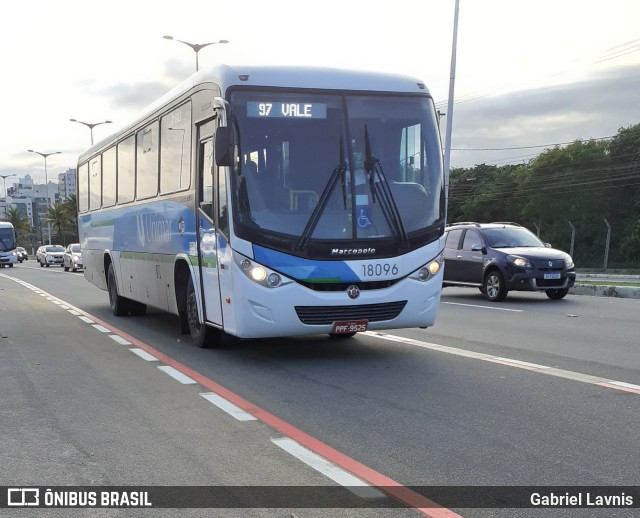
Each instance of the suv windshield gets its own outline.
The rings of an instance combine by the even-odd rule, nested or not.
[[[70,252],[75,253],[80,253],[81,251],[80,245],[79,244],[75,244],[70,246]]]
[[[531,232],[523,228],[512,228],[504,227],[502,228],[488,228],[483,230],[484,235],[488,245],[492,248],[504,248],[527,247],[545,247],[544,243]]]
[[[235,92],[230,96],[238,147],[238,162],[233,175],[234,219],[237,234],[256,243],[303,254],[305,245],[320,241],[358,245],[362,241],[391,240],[398,243],[413,235],[415,247],[426,243],[418,237],[444,221],[444,204],[441,153],[435,112],[431,99],[425,96],[356,95]],[[376,164],[375,172],[367,160]]]

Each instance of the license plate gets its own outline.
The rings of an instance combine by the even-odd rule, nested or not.
[[[561,273],[557,272],[559,273],[545,273],[544,275],[544,279],[560,279],[561,277]]]
[[[368,320],[354,320],[352,321],[340,321],[334,322],[332,332],[335,334],[346,334],[358,332],[363,332],[367,330],[368,326]]]

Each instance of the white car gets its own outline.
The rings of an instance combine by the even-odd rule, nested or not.
[[[52,265],[58,265],[63,266],[64,262],[63,256],[65,251],[64,247],[60,245],[44,245],[39,248],[36,255],[39,263],[41,267],[48,267]]]
[[[69,271],[70,269],[74,272],[78,269],[82,269],[83,267],[82,257],[80,245],[79,243],[75,243],[67,246],[64,253],[63,260],[63,266],[65,271]]]

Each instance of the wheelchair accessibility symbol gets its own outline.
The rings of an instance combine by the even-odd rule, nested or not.
[[[358,208],[359,215],[357,221],[358,227],[363,228],[367,228],[373,225],[370,216],[370,212],[368,208]]]

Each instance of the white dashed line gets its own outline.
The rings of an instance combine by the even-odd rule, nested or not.
[[[204,398],[239,421],[253,421],[258,419],[215,393],[210,392],[199,394]]]
[[[131,345],[131,342],[130,342],[124,338],[118,335],[112,334],[113,335],[109,335],[109,337],[118,343],[122,345]]]
[[[191,378],[185,375],[171,366],[159,366],[158,368],[170,376],[178,381],[183,384],[196,384],[197,382]]]
[[[82,314],[77,311],[72,309],[69,309],[68,312],[73,315],[78,316]]]
[[[112,331],[99,324],[93,324],[92,327],[103,333],[109,333]]]
[[[144,350],[139,348],[130,348],[129,350],[141,358],[145,360],[150,362],[154,361],[158,361],[158,359]]]
[[[96,322],[93,320],[88,317],[82,315],[78,317],[85,322],[90,324],[94,324]]]
[[[284,437],[282,438],[272,438],[271,441],[280,448],[289,453],[317,471],[323,474],[335,482],[345,487],[361,498],[369,499],[386,498],[384,494],[370,485],[339,467],[333,463],[315,453],[289,438]]]

